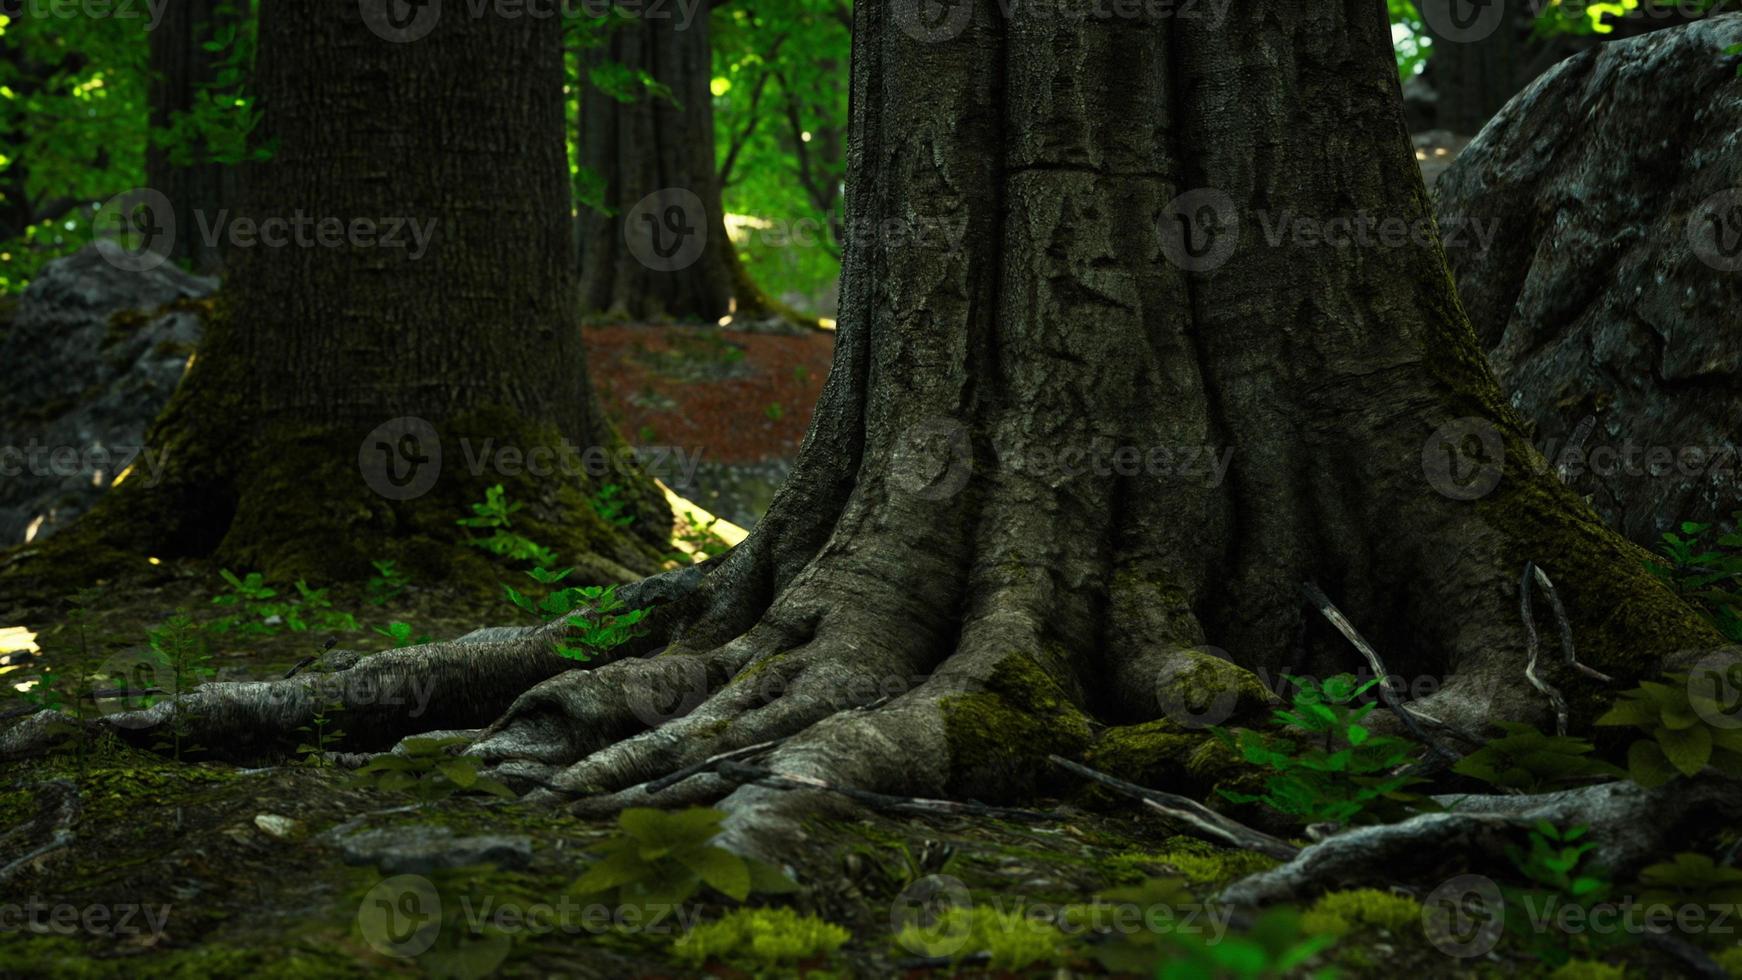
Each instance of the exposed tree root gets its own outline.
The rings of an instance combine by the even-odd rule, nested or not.
[[[1504,874],[1513,870],[1505,849],[1521,844],[1528,829],[1545,820],[1558,826],[1585,825],[1606,870],[1624,880],[1647,863],[1728,824],[1742,798],[1742,784],[1716,777],[1676,780],[1652,791],[1629,782],[1608,783],[1547,794],[1518,796],[1446,796],[1437,799],[1453,811],[1420,815],[1400,823],[1350,829],[1310,846],[1279,867],[1249,876],[1223,889],[1220,900],[1240,906],[1307,900],[1329,890],[1400,883],[1431,886],[1465,871]]]

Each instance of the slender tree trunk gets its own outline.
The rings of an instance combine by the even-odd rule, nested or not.
[[[326,581],[366,573],[370,559],[402,557],[431,580],[496,578],[480,551],[460,547],[454,521],[495,482],[528,508],[515,518],[517,531],[556,550],[588,580],[616,580],[653,570],[670,522],[666,506],[601,416],[588,382],[575,305],[573,244],[568,230],[560,22],[522,16],[441,17],[427,36],[397,44],[376,33],[366,4],[336,11],[314,0],[283,0],[262,10],[258,84],[264,116],[260,136],[277,147],[270,161],[250,166],[242,208],[210,218],[229,250],[227,289],[191,369],[147,439],[160,469],[136,468],[72,537],[105,555],[206,554],[283,577]],[[637,519],[630,535],[605,525],[588,506],[588,494],[606,481],[626,485]]]
[[[214,82],[216,64],[223,54],[206,50],[204,44],[228,28],[240,27],[234,4],[216,0],[171,0],[164,6],[161,20],[150,34],[150,124],[155,136],[168,131],[178,113],[192,112],[202,89]],[[236,170],[209,159],[209,148],[199,143],[182,149],[195,155],[193,162],[174,162],[171,149],[154,138],[147,149],[146,185],[164,195],[172,204],[178,233],[169,258],[190,261],[197,273],[219,272],[222,252],[198,233],[201,218],[209,220],[235,200]]]
[[[580,101],[580,164],[603,176],[610,216],[585,208],[579,217],[582,308],[640,318],[659,316],[715,320],[732,313],[737,287],[736,255],[726,234],[715,162],[708,21],[705,10],[686,26],[675,19],[636,18],[612,30],[608,44],[583,57],[583,84],[589,70],[610,61],[647,74],[669,89],[669,96],[647,92],[625,103],[589,84]]]

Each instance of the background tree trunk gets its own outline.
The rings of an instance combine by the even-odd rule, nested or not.
[[[202,46],[225,29],[241,26],[233,3],[225,0],[171,0],[164,6],[161,20],[150,34],[150,126],[154,134],[168,132],[177,113],[191,112],[201,89],[215,81],[215,64],[223,53],[208,51]],[[221,249],[209,246],[198,232],[200,215],[211,221],[236,195],[236,169],[207,159],[208,147],[197,143],[184,149],[196,156],[192,163],[172,163],[170,149],[154,139],[147,145],[146,186],[164,194],[174,207],[177,235],[169,258],[191,262],[196,273],[217,273],[222,261]]]
[[[264,139],[278,141],[274,156],[246,172],[245,206],[223,226],[230,277],[199,354],[147,441],[165,457],[161,474],[135,473],[93,512],[84,533],[63,536],[110,554],[208,554],[285,579],[329,580],[366,574],[370,559],[402,557],[431,580],[496,578],[478,552],[458,547],[454,520],[494,482],[528,505],[515,527],[580,566],[579,579],[617,580],[658,567],[656,548],[669,531],[669,510],[637,467],[598,461],[621,448],[590,392],[577,318],[564,134],[560,22],[536,17],[440,17],[427,36],[396,44],[357,10],[299,0],[268,5],[262,12],[259,81]],[[604,525],[587,504],[587,493],[605,481],[625,484],[637,518],[632,535]],[[276,222],[289,243],[264,245]]]
[[[715,163],[708,19],[705,9],[687,26],[673,19],[635,18],[612,29],[607,44],[583,55],[579,129],[579,164],[603,177],[610,216],[583,207],[579,217],[581,302],[584,310],[609,311],[638,319],[662,316],[716,320],[732,312],[739,274],[725,226]],[[625,103],[585,82],[589,70],[613,61],[633,71],[644,71],[670,91],[670,97],[646,92]]]

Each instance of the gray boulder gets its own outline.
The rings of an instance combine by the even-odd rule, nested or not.
[[[1565,465],[1570,483],[1613,525],[1638,542],[1651,543],[1681,520],[1723,523],[1742,506],[1737,456],[1742,414],[1742,100],[1737,56],[1724,52],[1742,42],[1742,15],[1728,15],[1587,50],[1555,66],[1505,106],[1439,179],[1434,189],[1441,231],[1448,233],[1448,259],[1465,305],[1497,375],[1550,460]]]
[[[137,460],[136,472],[148,472],[159,456],[140,453],[145,431],[172,393],[202,332],[201,314],[186,301],[203,299],[217,290],[218,280],[188,275],[168,263],[145,273],[125,270],[113,242],[101,241],[47,265],[20,298],[11,323],[0,327],[0,364],[5,365],[6,384],[0,388],[0,548],[51,535],[91,506],[126,465]]]

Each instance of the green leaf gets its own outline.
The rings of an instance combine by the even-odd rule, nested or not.
[[[1660,787],[1675,777],[1676,771],[1656,742],[1640,738],[1631,745],[1628,752],[1628,775],[1633,781],[1648,789]]]
[[[1662,753],[1675,768],[1687,776],[1696,775],[1704,768],[1711,756],[1713,748],[1710,729],[1702,725],[1679,731],[1666,726],[1659,726],[1654,733]]]
[[[676,850],[672,855],[677,861],[696,873],[706,883],[717,891],[737,901],[743,901],[749,894],[752,882],[751,874],[742,858],[721,848],[705,846]]]

